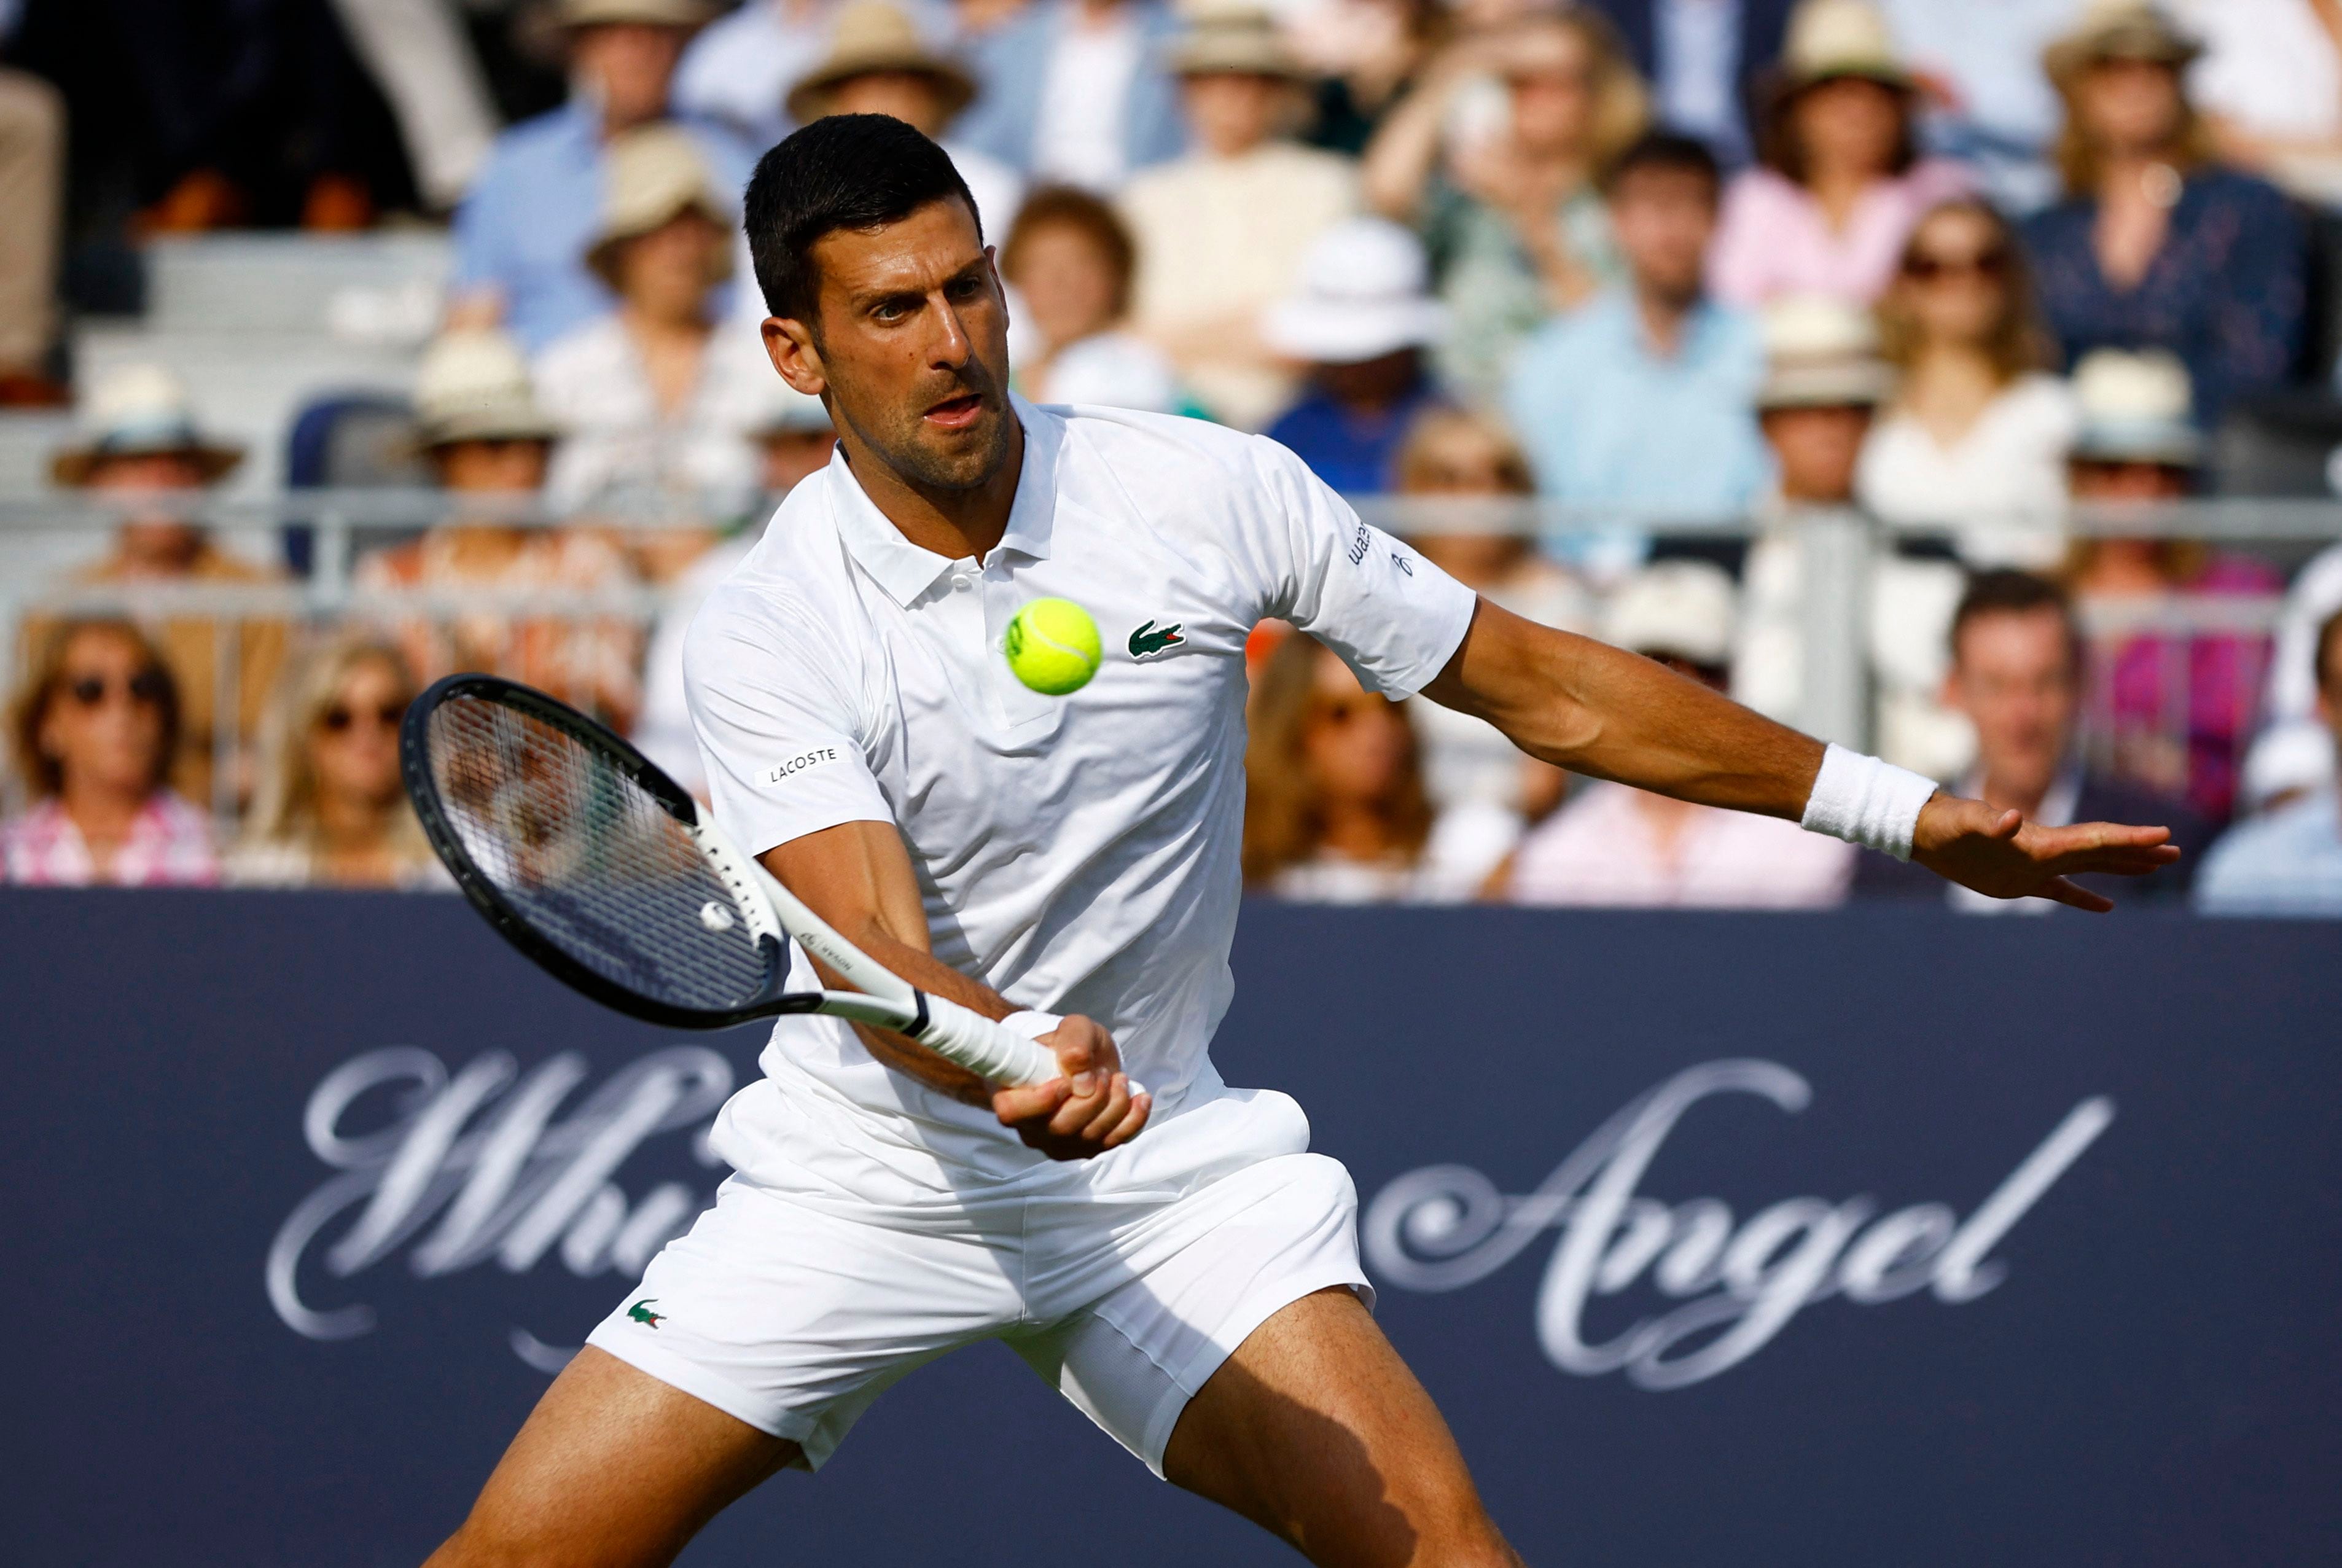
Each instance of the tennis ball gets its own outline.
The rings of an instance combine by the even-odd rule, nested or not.
[[[1040,598],[1023,605],[1010,623],[1003,639],[1003,650],[1011,670],[1027,688],[1050,695],[1066,695],[1080,688],[1095,675],[1101,661],[1101,644],[1096,622],[1082,606],[1062,598]]]

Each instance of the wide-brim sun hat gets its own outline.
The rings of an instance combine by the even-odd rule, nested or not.
[[[1875,82],[1900,91],[1909,92],[1917,85],[1895,45],[1891,29],[1882,13],[1868,0],[1804,0],[1791,17],[1774,85],[1780,101],[1825,82],[1852,77]]]
[[[2151,464],[2172,467],[2196,467],[2203,459],[2206,441],[2193,420],[2192,385],[2185,364],[2167,352],[2099,349],[2084,356],[2073,375],[2073,394],[2079,411],[2079,427],[2070,452],[2073,457],[2088,462]]]
[[[99,465],[113,458],[173,456],[188,461],[206,484],[222,477],[239,464],[245,452],[242,446],[212,439],[198,427],[185,385],[165,367],[150,364],[132,364],[113,370],[95,384],[82,414],[83,439],[52,454],[50,471],[54,483],[69,488],[85,484]]]
[[[2043,66],[2052,81],[2062,87],[2092,66],[2116,61],[2138,61],[2183,69],[2204,53],[2204,44],[2151,0],[2095,0],[2071,31],[2052,42],[2043,52]]]
[[[536,405],[527,363],[517,345],[502,332],[492,329],[466,329],[445,333],[426,348],[420,364],[413,400],[416,425],[415,445],[424,452],[464,441],[553,441],[560,434],[557,425]]]
[[[608,144],[605,162],[603,214],[583,259],[589,269],[616,288],[616,253],[626,242],[656,230],[684,213],[696,211],[728,235],[736,218],[731,205],[716,185],[710,166],[691,135],[676,125],[660,124],[625,132]],[[709,265],[711,285],[731,275],[735,246],[729,244],[717,246]]]
[[[1335,225],[1314,241],[1304,256],[1299,286],[1292,295],[1269,306],[1261,318],[1262,337],[1271,351],[1294,360],[1328,364],[1356,364],[1410,348],[1430,347],[1443,338],[1448,313],[1427,291],[1427,265],[1420,241],[1407,229],[1381,218],[1355,218]]]
[[[1602,614],[1602,639],[1616,647],[1652,657],[1673,657],[1712,669],[1730,663],[1737,599],[1730,576],[1713,563],[1683,559],[1659,562],[1636,571],[1613,593]]]
[[[1893,370],[1880,356],[1877,324],[1869,313],[1832,296],[1796,295],[1777,300],[1764,309],[1760,324],[1767,366],[1755,401],[1759,412],[1806,407],[1873,406],[1887,400],[1894,386]]]
[[[789,88],[785,103],[788,114],[799,123],[808,123],[829,113],[829,100],[838,85],[854,77],[883,72],[915,74],[934,81],[946,122],[966,107],[977,92],[975,79],[960,64],[928,45],[912,15],[886,0],[857,0],[840,11],[834,25],[828,55]]]
[[[1308,75],[1287,45],[1271,15],[1266,11],[1244,6],[1196,13],[1171,49],[1168,61],[1170,70],[1176,75],[1243,75],[1301,80]]]
[[[606,25],[646,25],[696,29],[713,19],[716,8],[702,0],[561,0],[553,19],[555,25],[569,30]]]

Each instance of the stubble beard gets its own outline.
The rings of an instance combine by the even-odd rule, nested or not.
[[[876,431],[836,399],[836,410],[862,443],[913,488],[947,493],[964,493],[980,489],[994,479],[1006,461],[1010,451],[1009,413],[997,379],[978,362],[971,361],[959,378],[958,392],[981,394],[986,399],[984,416],[976,429],[965,434],[979,442],[973,449],[938,450],[925,422],[925,406],[890,420],[887,431]],[[926,407],[954,394],[947,388],[929,400]]]

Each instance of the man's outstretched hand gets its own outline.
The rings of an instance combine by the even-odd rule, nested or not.
[[[2044,897],[2094,914],[2111,910],[2113,902],[2068,880],[2079,873],[2141,876],[2178,860],[2181,851],[2168,843],[2169,829],[2101,823],[2052,828],[2027,821],[2017,810],[1999,811],[1981,802],[1938,793],[1923,808],[1915,832],[1912,859],[1946,878],[1981,894],[1998,898]]]

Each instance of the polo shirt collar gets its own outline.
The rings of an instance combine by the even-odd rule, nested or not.
[[[856,562],[897,603],[906,606],[919,599],[955,562],[909,542],[867,496],[842,451],[831,466],[830,511],[840,535]],[[1038,410],[1013,393],[1010,404],[1025,433],[1023,464],[1006,527],[996,549],[1013,550],[1031,559],[1046,559],[1054,521],[1057,467],[1064,444],[1064,420]]]

